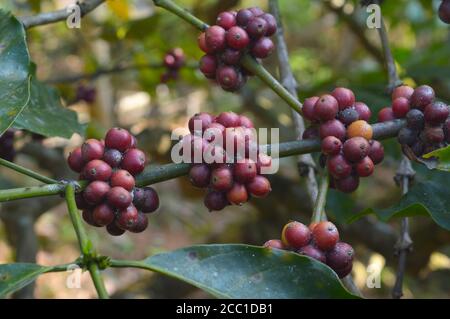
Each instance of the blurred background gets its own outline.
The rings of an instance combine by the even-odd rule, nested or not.
[[[69,29],[64,22],[33,28],[27,31],[30,54],[37,67],[38,79],[56,86],[66,107],[76,111],[80,121],[87,124],[85,136],[99,138],[112,126],[123,126],[138,136],[139,146],[148,153],[152,164],[170,163],[171,132],[174,128],[185,127],[188,117],[199,111],[219,112],[227,110],[243,113],[254,119],[258,127],[279,127],[282,142],[296,139],[290,111],[285,103],[256,78],[251,78],[239,94],[227,93],[205,79],[195,66],[202,54],[197,45],[198,31],[172,14],[154,7],[151,0],[110,0],[82,19],[80,29]],[[283,225],[290,220],[308,221],[311,213],[302,180],[298,176],[296,157],[282,159],[279,174],[270,177],[273,190],[267,199],[255,199],[241,207],[229,207],[220,212],[209,213],[203,205],[203,191],[194,189],[185,177],[154,185],[160,196],[161,208],[149,218],[149,228],[142,234],[127,234],[117,238],[110,237],[104,229],[88,228],[89,235],[101,254],[124,259],[139,259],[158,252],[201,243],[243,243],[260,245],[269,239],[278,238]],[[279,0],[292,67],[299,84],[298,91],[301,98],[330,91],[336,86],[347,86],[356,92],[357,99],[371,106],[374,123],[378,109],[389,105],[390,100],[386,92],[387,81],[377,30],[365,27],[367,14],[357,1]],[[365,180],[354,194],[344,195],[331,192],[327,208],[330,218],[338,223],[343,239],[356,247],[354,281],[366,297],[389,298],[395,278],[396,260],[393,255],[399,227],[398,221],[384,223],[371,216],[349,225],[341,222],[347,217],[369,207],[388,207],[400,199],[400,192],[393,180],[401,155],[399,147],[394,140],[384,141],[386,157],[374,176]],[[385,0],[382,7],[394,55],[403,81],[411,85],[430,84],[440,99],[450,103],[450,28],[437,18],[438,0]],[[0,204],[0,263],[19,261],[46,265],[70,262],[79,256],[76,238],[62,198],[50,197]],[[450,298],[450,233],[439,227],[428,217],[411,218],[411,236],[414,242],[414,251],[408,255],[404,294],[406,298]],[[104,272],[106,285],[113,297],[134,298],[191,298],[208,296],[196,288],[156,274],[134,269],[109,269]],[[15,162],[56,178],[73,178],[64,159],[70,150],[82,143],[83,137],[75,135],[69,140],[58,138],[43,139],[17,130],[14,134]],[[55,273],[41,276],[35,284],[17,293],[14,297],[31,298],[87,298],[96,296],[88,274],[83,274],[81,289],[68,289],[65,284],[69,273]],[[259,5],[267,11],[267,1],[211,0],[176,0],[206,22],[212,23],[220,11]],[[63,0],[3,0],[1,6],[19,17],[63,8],[75,1]],[[160,79],[166,71],[162,65],[164,55],[176,46],[183,49],[187,62],[176,79],[163,83]],[[35,185],[35,182],[1,167],[0,188]],[[368,264],[382,270],[380,289],[369,289],[366,285]],[[449,179],[446,173],[431,174],[415,164],[416,180]],[[263,62],[272,74],[277,74],[276,53]]]

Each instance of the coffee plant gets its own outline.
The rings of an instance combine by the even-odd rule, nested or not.
[[[37,34],[29,29],[66,20],[71,12],[56,11],[16,17],[13,4],[0,9],[0,165],[22,175],[11,182],[0,181],[0,218],[9,222],[24,210],[47,210],[63,200],[79,246],[79,257],[65,264],[39,265],[34,259],[0,264],[0,297],[17,296],[41,275],[65,271],[74,265],[89,273],[99,298],[110,298],[104,280],[104,270],[112,268],[137,268],[147,270],[185,282],[219,298],[364,298],[363,261],[369,259],[367,249],[358,238],[368,236],[369,247],[383,246],[383,252],[394,255],[392,298],[403,297],[404,278],[411,265],[414,230],[410,225],[413,217],[421,215],[430,232],[419,239],[414,249],[440,248],[441,239],[431,238],[435,231],[448,244],[450,226],[448,174],[450,169],[449,44],[435,43],[427,57],[391,50],[384,19],[376,30],[381,46],[372,45],[361,22],[365,16],[365,6],[376,4],[407,19],[403,1],[346,1],[341,7],[330,1],[300,1],[282,13],[297,23],[294,31],[286,28],[297,48],[307,44],[293,39],[316,21],[299,21],[296,11],[302,11],[302,17],[312,13],[312,7],[326,15],[332,13],[348,24],[355,36],[348,40],[319,32],[313,42],[324,42],[326,46],[339,46],[342,56],[328,56],[326,62],[338,64],[350,54],[358,40],[385,70],[380,76],[374,72],[364,80],[349,76],[343,80],[320,69],[324,58],[301,52],[302,60],[289,58],[278,0],[258,1],[260,7],[243,8],[225,3],[211,7],[201,2],[192,10],[198,17],[171,0],[153,0],[155,9],[150,17],[135,22],[127,21],[129,10],[117,2],[97,0],[77,1],[82,14],[82,31],[91,11],[109,8],[117,17],[118,29],[114,30],[112,22],[97,36],[115,41],[114,49],[126,51],[126,63],[114,64],[108,54],[99,54],[107,65],[86,62],[89,73],[74,76],[63,74],[43,81],[32,58],[52,61],[54,52],[39,52],[27,42]],[[246,241],[255,244],[201,244],[153,254],[142,260],[115,259],[100,252],[95,239],[106,231],[114,242],[124,243],[129,233],[156,234],[158,221],[163,215],[172,220],[174,210],[186,228],[205,230],[198,214],[182,219],[190,205],[174,189],[174,183],[163,189],[153,185],[176,179],[185,193],[199,193],[203,200],[204,219],[227,220],[234,208],[242,219],[250,205],[270,214],[252,215],[251,224],[242,229]],[[146,116],[120,103],[113,109],[105,95],[107,81],[96,84],[97,77],[123,75],[127,84],[140,85],[158,99],[158,110],[152,108]],[[183,133],[171,135],[177,141],[167,146],[168,131],[145,134],[147,125],[164,122],[163,115],[181,110],[189,115]],[[222,98],[214,100],[214,113],[193,107],[202,97],[188,94],[172,103],[168,88],[187,93],[189,85],[203,85]],[[380,179],[386,189],[394,180],[399,189],[383,205],[384,209],[372,208],[375,197],[384,190],[374,186]],[[262,119],[273,119],[282,133],[280,140],[261,141]],[[432,8],[436,24],[450,23],[450,1],[444,0]],[[165,147],[171,154],[171,162],[163,165],[158,150]],[[153,30],[160,24],[164,30],[158,45],[150,45],[156,36]],[[350,68],[372,69],[371,63],[354,61]],[[143,38],[150,37],[131,51],[129,41]],[[236,98],[242,98],[245,112],[235,111]],[[370,85],[381,77],[387,76],[387,85]],[[285,181],[285,175],[296,175],[301,183]],[[147,99],[138,94],[131,104],[138,104]],[[391,220],[399,222],[399,231],[393,232]],[[177,116],[169,126],[173,129],[181,123]],[[157,134],[164,135],[163,142],[154,140]],[[265,224],[257,222],[255,216],[267,219]],[[178,28],[184,32],[184,38],[177,38]],[[303,69],[309,70],[312,75],[303,77]],[[387,167],[399,167],[394,175]],[[289,215],[280,213],[287,204]],[[448,262],[443,249],[439,256]],[[134,71],[139,71],[139,76],[127,76]],[[172,236],[177,243],[182,236]],[[257,85],[265,87],[255,93]],[[261,235],[254,240],[253,231]]]

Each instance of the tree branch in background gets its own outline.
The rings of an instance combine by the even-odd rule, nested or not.
[[[273,14],[277,22],[277,30],[276,35],[278,63],[282,85],[298,100],[297,87],[297,83],[290,66],[287,46],[284,37],[283,27],[277,0],[270,0],[269,3],[271,13]],[[315,201],[318,194],[318,187],[315,175],[315,164],[311,155],[312,154],[306,154],[298,156],[298,165],[300,176],[306,177],[306,188],[312,205]],[[302,140],[302,135],[305,129],[305,123],[302,117],[296,112],[293,110],[291,111],[295,126],[297,140]]]
[[[21,17],[19,19],[27,29],[36,26],[44,25],[53,23],[65,20],[72,14],[71,10],[67,10],[67,8],[51,12],[37,14],[37,15]],[[92,11],[104,2],[106,0],[85,0],[84,2],[76,2],[80,8],[80,13],[82,17]]]

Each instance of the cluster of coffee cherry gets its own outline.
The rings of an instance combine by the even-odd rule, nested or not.
[[[204,205],[211,211],[220,211],[230,204],[241,205],[248,201],[250,196],[259,197],[266,197],[271,190],[270,180],[263,176],[264,169],[272,165],[271,157],[259,151],[255,138],[255,132],[253,123],[248,117],[231,112],[224,112],[216,116],[204,112],[194,115],[189,121],[189,129],[191,134],[184,136],[180,142],[182,155],[188,154],[186,160],[192,163],[189,173],[190,182],[196,187],[209,189],[204,199]]]
[[[80,179],[90,182],[83,191],[76,194],[77,207],[83,211],[82,215],[84,220],[90,225],[98,227],[106,226],[108,233],[114,236],[122,235],[126,231],[137,233],[144,231],[147,227],[148,221],[145,214],[153,212],[159,207],[159,199],[155,190],[150,187],[139,188],[135,187],[135,176],[144,170],[146,157],[142,151],[136,148],[136,138],[126,130],[119,128],[112,128],[107,133],[104,140],[88,139],[82,145],[71,152],[68,158],[68,164],[71,169],[80,174]]]
[[[75,98],[73,103],[75,103],[79,101],[84,101],[87,103],[94,103],[96,98],[96,90],[94,86],[83,84],[79,84],[76,88]]]
[[[424,154],[445,146],[450,143],[450,111],[449,106],[444,103],[435,100],[435,92],[430,86],[426,85],[419,86],[415,89],[406,85],[402,85],[394,89],[392,96],[392,103],[391,107],[385,107],[379,111],[378,118],[381,122],[395,119],[396,118],[406,118],[407,125],[399,131],[397,138],[400,144],[407,146],[418,157]]]
[[[347,193],[355,191],[359,185],[359,177],[366,177],[372,175],[375,165],[380,163],[384,157],[384,149],[381,143],[372,139],[373,133],[371,125],[367,122],[372,114],[369,108],[364,102],[355,102],[355,94],[349,88],[338,87],[329,94],[307,98],[304,102],[303,109],[303,114],[305,118],[312,122],[312,126],[305,130],[303,139],[315,138],[320,137],[321,141],[322,157],[321,162],[326,165],[330,175],[330,186]]]
[[[439,18],[445,23],[450,24],[450,0],[442,0],[438,10]]]
[[[0,136],[0,158],[2,158],[9,161],[14,161],[16,155],[16,151],[14,147],[14,136],[15,134],[13,129],[8,129],[8,130],[4,132],[2,136]]]
[[[258,7],[253,7],[246,9],[242,9],[237,12],[223,12],[218,15],[216,25],[210,26],[205,32],[201,33],[198,39],[198,44],[201,50],[207,54],[200,59],[200,69],[206,78],[216,80],[219,85],[226,91],[238,91],[245,83],[249,73],[239,65],[240,57],[247,52],[256,58],[262,59],[268,57],[272,52],[274,48],[274,44],[270,38],[277,30],[277,24],[275,18]]]
[[[179,75],[179,70],[184,66],[185,62],[185,56],[183,50],[180,48],[175,48],[171,50],[164,56],[163,63],[167,70],[161,75],[161,83],[165,83],[171,80],[177,80]]]
[[[300,254],[313,258],[327,265],[335,271],[341,279],[346,276],[351,272],[353,264],[354,252],[353,248],[347,243],[339,241],[339,233],[336,227],[332,222],[324,221],[317,223],[311,223],[308,227],[302,223],[296,221],[292,221],[285,225],[282,231],[281,240],[277,239],[270,240],[265,243],[264,247],[295,251]]]

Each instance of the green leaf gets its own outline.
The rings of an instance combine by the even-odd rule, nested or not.
[[[0,135],[9,128],[20,113],[24,110],[28,103],[30,96],[30,84],[31,80],[30,69],[30,60],[25,38],[25,32],[21,23],[13,16],[8,12],[0,9]]]
[[[441,170],[445,171],[450,172],[450,146],[446,146],[448,147],[441,148],[433,151],[422,156],[427,159],[433,158],[436,159],[436,164],[435,168]]]
[[[33,78],[31,89],[31,98],[28,107],[18,117],[13,126],[19,129],[25,129],[29,131],[49,137],[57,136],[66,138],[70,138],[74,133],[78,133],[84,135],[85,126],[80,124],[78,121],[77,113],[64,107],[61,103],[60,98],[56,90],[46,85],[41,83]]]
[[[9,294],[14,292],[24,287],[34,281],[38,275],[42,274],[52,269],[51,267],[46,267],[35,264],[29,263],[16,263],[12,264],[6,264],[0,265],[0,298],[4,298]]]
[[[429,181],[427,182],[421,182],[413,186],[413,188],[404,196],[402,198],[399,203],[387,209],[376,209],[370,208],[363,211],[354,216],[350,221],[351,222],[355,221],[368,214],[376,214],[381,220],[386,221],[394,217],[402,217],[422,215],[429,215],[437,224],[445,229],[450,231],[450,197],[448,191],[448,185]]]
[[[150,269],[184,281],[204,290],[219,298],[357,298],[346,290],[335,273],[327,266],[313,259],[292,252],[238,244],[230,244],[226,245],[203,245],[193,246],[167,253],[158,254],[147,258],[144,262]]]

